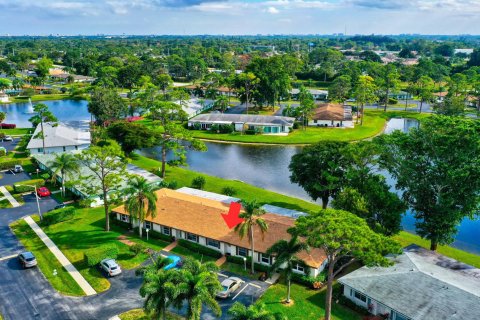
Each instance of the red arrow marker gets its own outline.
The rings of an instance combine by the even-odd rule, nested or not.
[[[231,202],[228,214],[221,214],[227,225],[231,230],[233,228],[242,222],[245,221],[241,218],[239,218],[240,208],[241,210],[241,204],[236,202]]]

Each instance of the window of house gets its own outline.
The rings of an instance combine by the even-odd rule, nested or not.
[[[260,256],[260,261],[263,263],[267,264],[271,264],[271,257],[269,255],[263,254],[259,254]]]
[[[207,238],[207,246],[215,247],[216,248],[220,249],[220,243],[219,241]]]
[[[395,317],[392,319],[399,320],[410,320],[410,318],[408,318],[400,314],[395,312]]]
[[[145,221],[145,229],[152,229],[152,223],[149,221]]]
[[[171,235],[171,229],[169,227],[163,226],[162,227],[162,233],[166,235]]]
[[[305,269],[303,265],[301,264],[296,264],[295,266],[294,264],[293,270],[303,273],[305,272]]]
[[[44,152],[43,151],[43,148],[39,148],[36,150],[40,153]]]
[[[314,120],[315,125],[317,122],[317,120]]]
[[[241,247],[237,247],[237,254],[235,255],[240,256],[247,257],[248,255],[248,249]]]
[[[186,239],[193,242],[198,242],[198,236],[194,234],[190,233],[186,233]]]
[[[129,222],[129,216],[127,215],[122,214],[121,217],[121,221],[125,222]]]
[[[359,292],[355,291],[354,294],[355,298],[362,301],[366,303],[367,299],[365,295],[364,295]]]

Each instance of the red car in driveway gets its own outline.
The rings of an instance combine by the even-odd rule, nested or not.
[[[51,195],[51,193],[46,187],[42,187],[38,189],[37,188],[37,192],[38,196],[43,197],[47,197]]]

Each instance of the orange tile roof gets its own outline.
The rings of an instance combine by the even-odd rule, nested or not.
[[[242,240],[234,230],[228,228],[221,214],[229,211],[229,205],[221,202],[186,194],[165,188],[157,191],[157,214],[155,218],[147,217],[146,221],[173,228],[237,246],[247,248],[251,247],[246,236]],[[286,230],[294,225],[295,220],[293,218],[267,213],[262,217],[268,223],[268,231],[262,236],[261,232],[256,228],[254,232],[255,244],[255,251],[264,253],[276,242],[282,239],[289,240],[291,235]],[[302,259],[310,267],[318,268],[326,258],[325,253],[319,249],[312,249],[309,253],[305,252],[300,253],[298,257]],[[128,214],[123,205],[112,210],[114,212],[122,214]]]
[[[313,115],[312,113],[311,119],[316,120],[332,120],[339,121],[348,120],[352,120],[351,117],[345,117],[345,108],[343,105],[335,103],[322,103],[317,105],[317,108],[313,110]]]

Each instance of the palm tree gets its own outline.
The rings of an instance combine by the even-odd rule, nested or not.
[[[53,172],[53,175],[58,175],[60,172],[62,183],[62,196],[65,197],[65,182],[67,174],[78,173],[80,172],[80,167],[77,158],[73,154],[69,153],[63,153],[59,154],[56,154],[54,159],[49,163],[49,165]]]
[[[267,250],[267,254],[275,257],[275,261],[271,267],[271,271],[275,271],[281,268],[285,276],[288,288],[287,291],[287,296],[286,303],[290,303],[291,281],[291,276],[292,276],[294,267],[298,264],[304,264],[304,262],[296,257],[301,251],[310,250],[307,244],[299,240],[297,235],[295,235],[288,241],[284,240],[280,240],[274,244]]]
[[[190,258],[186,258],[181,269],[177,270],[173,270],[175,286],[171,288],[171,301],[173,306],[178,309],[182,308],[185,301],[187,302],[187,319],[192,320],[200,320],[203,305],[205,305],[214,312],[215,315],[219,317],[221,314],[221,309],[215,298],[218,291],[222,289],[216,273],[218,269],[214,262],[208,262],[203,264],[197,260]]]
[[[156,208],[157,196],[155,192],[157,187],[151,184],[144,178],[140,176],[134,176],[129,182],[129,187],[124,191],[128,196],[125,205],[127,212],[129,212],[132,218],[138,221],[139,225],[139,236],[142,237],[142,226],[146,217],[150,216],[154,218],[156,215]]]
[[[37,114],[29,119],[29,120],[35,128],[39,123],[41,126],[41,130],[38,134],[33,137],[35,138],[41,138],[42,140],[43,154],[46,154],[45,145],[44,123],[49,122],[52,126],[56,126],[57,119],[51,111],[49,110],[47,105],[39,103],[34,106],[34,112]]]
[[[236,302],[228,311],[231,320],[277,320],[286,319],[286,317],[279,313],[273,314],[269,311],[265,309],[265,304],[261,303],[254,304],[248,307],[248,308],[239,302]]]
[[[240,218],[245,219],[235,227],[235,232],[237,232],[242,240],[248,234],[248,240],[251,246],[252,259],[251,260],[251,273],[254,274],[254,230],[257,226],[263,237],[265,232],[268,230],[268,226],[264,219],[260,217],[265,214],[265,210],[260,207],[256,200],[251,201],[242,201],[242,205],[244,209],[244,212],[239,214]]]
[[[166,311],[170,304],[170,293],[175,285],[171,281],[173,278],[173,273],[162,269],[171,262],[169,258],[164,258],[160,256],[158,260],[151,265],[143,269],[144,280],[140,290],[140,295],[145,298],[144,307],[145,312],[152,315],[152,319],[166,319]]]

